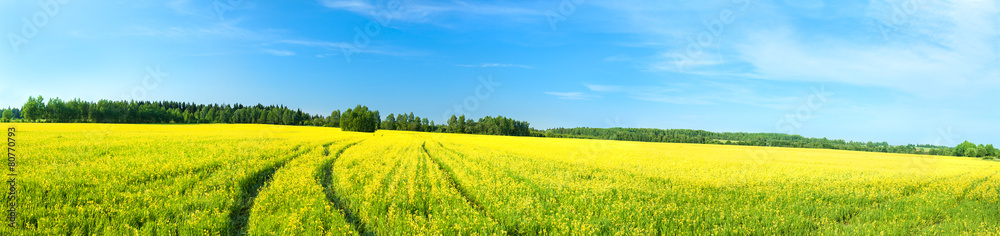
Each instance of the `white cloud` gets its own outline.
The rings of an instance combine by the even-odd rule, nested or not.
[[[622,94],[630,98],[645,101],[684,105],[740,104],[773,109],[787,109],[796,101],[795,97],[772,94],[759,94],[752,86],[708,81],[699,81],[692,83],[676,83],[658,86],[631,86],[584,84],[590,91],[605,94]]]
[[[347,48],[352,47],[352,45],[348,43],[344,42],[333,42],[317,41],[295,40],[280,40],[275,43],[289,44],[305,46],[314,47],[320,47],[332,49],[336,49]]]
[[[274,37],[273,32],[249,30],[238,26],[242,19],[231,20],[213,23],[207,25],[187,26],[158,26],[154,27],[144,26],[140,26],[128,27],[124,35],[131,36],[147,36],[161,38],[219,38],[249,40],[261,40]]]
[[[401,57],[416,56],[427,55],[427,52],[413,50],[405,48],[395,47],[391,45],[375,45],[373,44],[366,47],[356,47],[350,43],[342,42],[320,41],[286,39],[273,42],[276,44],[283,44],[318,48],[331,52],[329,53],[316,54],[319,58],[335,55],[341,55],[347,49],[356,54],[362,54],[366,53],[371,54],[376,54]]]
[[[295,52],[286,50],[281,50],[267,49],[262,50],[266,53],[277,56],[292,56],[296,54]]]
[[[191,0],[173,0],[166,3],[166,6],[171,9],[175,11],[176,13],[184,15],[188,15],[193,14],[193,10],[188,6],[190,1]]]
[[[727,1],[668,4],[656,3],[645,0],[594,2],[620,18],[609,20],[607,32],[633,34],[635,42],[628,44],[658,53],[633,58],[634,63],[653,72],[667,72],[671,77],[678,74],[718,80],[735,78],[817,83],[836,83],[856,86],[884,88],[930,98],[965,96],[973,97],[987,95],[1000,88],[1000,14],[996,1],[968,0],[933,1],[905,0],[873,0],[864,5],[838,4],[836,9],[820,0],[765,2],[754,1],[746,11],[739,10],[739,4]],[[733,10],[736,19],[695,56],[683,57],[691,42],[687,40],[709,30],[702,21],[716,19],[718,13]],[[812,14],[798,14],[807,9],[819,9]],[[687,59],[684,68],[678,67],[678,59]],[[609,57],[604,61],[619,61],[617,57]],[[849,28],[852,24],[871,26]]]
[[[997,54],[998,26],[999,16],[995,4],[991,1],[955,1],[943,6],[935,5],[932,10],[901,16],[892,16],[899,13],[884,13],[898,3],[873,8],[877,16],[898,17],[882,27],[890,27],[890,35],[880,35],[880,39],[884,37],[890,41],[885,43],[860,42],[851,38],[826,38],[819,40],[802,40],[801,33],[794,29],[786,28],[759,31],[749,36],[746,42],[736,47],[740,59],[750,64],[759,78],[790,81],[833,82],[861,86],[872,86],[888,88],[928,97],[945,97],[975,94],[998,88],[1000,65]]]
[[[357,0],[321,0],[320,3],[324,6],[333,9],[347,10],[361,15],[370,16],[373,14],[389,14],[391,20],[399,20],[409,22],[428,23],[436,18],[448,15],[459,15],[480,17],[485,16],[506,16],[508,20],[520,21],[510,17],[544,17],[544,12],[531,8],[512,7],[490,4],[479,3],[473,4],[461,1],[442,2],[430,1],[401,1],[397,9],[387,4],[376,5],[369,1]]]
[[[599,92],[620,92],[624,90],[622,86],[610,85],[603,85],[585,84],[585,87],[592,91]]]
[[[367,1],[361,0],[324,0],[320,3],[326,7],[336,9],[340,9],[367,14],[375,7]]]
[[[483,63],[485,64],[473,65],[458,65],[456,66],[465,67],[515,67],[528,69],[533,68],[531,66],[515,64],[511,64],[491,63]]]
[[[597,97],[597,96],[587,94],[580,92],[543,92],[546,94],[555,96],[559,98],[559,99],[572,100],[590,100]]]

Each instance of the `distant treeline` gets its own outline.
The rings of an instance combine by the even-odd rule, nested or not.
[[[340,127],[347,131],[372,132],[376,130],[393,130],[519,136],[596,139],[651,142],[690,143],[830,149],[875,152],[977,157],[992,159],[1000,155],[1000,151],[991,145],[974,144],[967,141],[953,148],[949,147],[928,145],[890,145],[886,142],[859,142],[813,138],[777,133],[719,133],[700,130],[635,128],[555,128],[542,131],[531,128],[529,123],[501,116],[493,117],[488,116],[477,120],[454,115],[444,124],[436,124],[428,119],[410,114],[389,114],[383,120],[378,111],[359,105],[346,111],[334,110],[329,116],[313,115],[281,106],[265,106],[258,104],[254,106],[213,104],[209,105],[168,101],[155,102],[141,101],[119,101],[101,100],[95,103],[77,99],[66,101],[56,98],[46,101],[42,96],[29,98],[22,108],[0,109],[3,122],[122,123],[244,123]]]
[[[778,133],[735,133],[727,132],[719,133],[700,130],[672,129],[668,130],[644,128],[556,128],[547,130],[543,133],[537,133],[536,136],[568,138],[581,138],[649,142],[690,143],[759,146],[815,148],[875,152],[955,156],[980,157],[991,159],[1000,153],[993,145],[976,145],[967,141],[954,148],[930,145],[890,145],[886,142],[860,142],[846,141],[838,139],[832,140],[825,138],[806,138],[799,135],[794,135]]]
[[[373,132],[379,129],[394,130],[522,136],[531,135],[529,123],[500,116],[494,117],[488,116],[477,120],[467,119],[462,114],[461,119],[454,117],[447,124],[435,125],[433,121],[410,114],[389,114],[383,122],[378,110],[369,110],[368,107],[359,105],[343,112],[336,110],[332,111],[330,116],[314,115],[282,106],[265,105],[246,106],[239,104],[212,104],[208,105],[169,101],[121,101],[101,100],[95,103],[76,99],[67,101],[57,98],[53,98],[46,101],[42,96],[30,97],[21,109],[4,109],[0,111],[4,115],[3,121],[74,123],[233,123],[300,125],[335,127],[341,127],[349,131]],[[8,119],[6,113],[12,114]]]
[[[434,121],[416,116],[412,112],[408,114],[389,114],[380,124],[379,129],[390,130],[420,131],[425,132],[461,133],[472,134],[498,135],[515,136],[527,136],[531,135],[531,129],[529,123],[524,121],[519,121],[509,118],[501,116],[493,117],[487,116],[478,120],[468,119],[463,115],[457,117],[453,115],[445,124],[436,125]]]
[[[9,122],[13,120],[23,119],[22,118],[22,117],[20,109],[16,108],[9,108],[5,109],[0,109],[0,122]]]
[[[28,122],[87,123],[247,123],[297,125],[312,124],[317,116],[312,116],[299,110],[292,110],[282,106],[264,106],[259,104],[255,106],[245,106],[240,104],[228,105],[222,105],[216,104],[208,105],[167,101],[158,102],[138,101],[119,101],[101,100],[95,103],[77,99],[66,101],[56,98],[50,99],[46,102],[43,97],[31,98],[22,106],[23,121]]]

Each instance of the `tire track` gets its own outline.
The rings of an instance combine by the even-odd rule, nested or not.
[[[488,218],[493,221],[499,223],[501,222],[483,207],[481,203],[471,196],[466,188],[457,181],[457,178],[449,166],[443,164],[436,158],[430,155],[426,147],[426,142],[421,144],[421,148],[425,155],[429,159],[436,165],[438,169],[444,173],[447,180],[451,187],[457,190],[460,195],[475,209]],[[505,227],[504,228],[508,235],[520,235],[520,230],[515,228]],[[444,148],[442,144],[438,143],[442,148]],[[453,152],[452,150],[448,150]]]
[[[345,146],[336,152],[331,159],[325,162],[321,167],[321,176],[317,180],[323,188],[327,201],[333,204],[339,211],[343,213],[346,221],[351,224],[355,231],[362,235],[373,235],[367,228],[363,222],[354,214],[353,210],[348,208],[344,201],[339,196],[331,185],[333,175],[332,168],[335,163],[346,150],[363,141],[358,141]],[[329,154],[329,150],[327,146],[326,154]]]
[[[497,168],[503,173],[509,178],[525,184],[536,194],[545,196],[547,198],[555,199],[557,204],[559,200],[555,195],[547,191],[543,191],[543,188],[532,181],[526,177],[513,173],[505,168]],[[470,158],[463,153],[459,152],[443,146],[444,144],[438,143],[441,148],[452,153],[457,156],[461,157],[472,162],[476,162],[473,164],[484,165],[490,164],[473,158]]]
[[[430,155],[426,147],[426,142],[421,144],[421,148],[424,154],[434,162],[438,169],[445,173],[445,175],[449,184],[458,191],[460,195],[476,209],[480,211],[485,213],[485,209],[480,203],[470,196],[466,188],[456,181],[456,177],[449,167],[444,165],[438,160]]]
[[[559,197],[548,191],[544,191],[542,187],[537,184],[526,177],[516,174],[505,168],[496,168],[490,165],[491,164],[475,158],[471,158],[465,154],[444,146],[442,143],[438,142],[439,147],[443,150],[451,153],[456,157],[470,162],[470,164],[482,166],[493,167],[498,170],[498,173],[502,173],[507,178],[526,185],[527,189],[538,196],[545,196],[538,199],[555,199],[554,205],[559,205]],[[509,235],[541,234],[541,232],[539,228],[526,225],[522,222],[512,222],[513,225],[504,225],[505,229]],[[496,219],[492,215],[491,218]]]
[[[294,149],[292,154],[290,154],[283,159],[271,166],[258,171],[248,178],[243,181],[241,189],[241,193],[238,199],[238,204],[231,208],[229,221],[230,225],[229,230],[229,235],[247,235],[246,229],[249,219],[251,210],[254,204],[254,201],[263,187],[270,183],[274,174],[286,164],[310,150],[307,148],[303,149],[300,144]],[[335,142],[326,143],[327,146]]]

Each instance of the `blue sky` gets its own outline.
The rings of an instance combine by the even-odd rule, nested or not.
[[[630,127],[681,128],[739,132],[784,132],[835,139],[952,145],[967,139],[975,142],[1000,143],[1000,110],[1000,16],[996,1],[847,0],[757,1],[742,0],[708,1],[639,0],[441,1],[402,0],[236,1],[125,1],[0,1],[0,31],[5,37],[0,46],[0,106],[19,106],[31,95],[91,100],[106,99],[172,100],[205,103],[282,104],[321,114],[363,103],[384,113],[412,112],[439,122],[458,109],[471,116],[502,115],[528,121],[536,128],[565,127]]]

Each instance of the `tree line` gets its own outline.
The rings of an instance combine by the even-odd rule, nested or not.
[[[560,128],[548,129],[543,133],[539,132],[534,134],[536,136],[570,138],[602,139],[611,140],[653,142],[688,143],[738,145],[806,148],[815,148],[873,152],[915,154],[976,157],[988,159],[994,159],[1000,154],[999,150],[990,145],[976,145],[967,141],[954,148],[942,146],[926,145],[890,145],[886,142],[857,142],[838,139],[832,140],[825,138],[807,138],[797,135],[778,133],[712,132],[701,130],[674,129],[629,128]]]
[[[14,120],[18,120],[23,118],[22,117],[20,109],[16,108],[9,108],[9,107],[6,109],[0,109],[0,122],[10,122]]]
[[[500,116],[494,117],[489,116],[476,120],[453,116],[447,125],[438,125],[426,118],[422,118],[413,114],[389,114],[383,122],[378,110],[372,110],[365,106],[359,105],[343,112],[334,109],[329,116],[314,115],[282,106],[270,105],[245,106],[241,104],[199,104],[169,101],[121,101],[101,100],[95,103],[76,99],[65,101],[59,98],[46,99],[40,96],[30,98],[20,109],[3,109],[0,113],[4,114],[4,121],[72,123],[226,123],[301,125],[339,127],[346,131],[373,132],[378,129],[429,132],[440,132],[497,135],[526,136],[531,134],[530,123]],[[10,118],[5,118],[7,112],[11,113]]]
[[[516,136],[527,136],[531,135],[531,131],[530,124],[525,121],[519,121],[514,119],[501,116],[494,117],[488,116],[476,120],[469,118],[468,120],[465,115],[457,116],[453,115],[445,124],[437,124],[427,118],[422,118],[411,113],[407,114],[389,114],[381,124],[380,129],[409,131],[432,132],[473,134]]]
[[[283,106],[264,106],[260,104],[253,106],[246,106],[239,104],[212,104],[208,105],[168,101],[151,102],[147,101],[121,101],[101,100],[95,103],[76,99],[68,101],[64,101],[58,98],[52,98],[47,101],[41,96],[29,98],[22,108],[22,122],[90,123],[243,123],[297,125],[326,125],[326,120],[318,116],[313,116],[300,110],[292,110]]]
[[[954,156],[977,157],[987,159],[996,159],[997,156],[1000,155],[1000,151],[991,144],[985,145],[981,144],[977,145],[968,141],[966,141],[949,150],[932,150],[929,152],[933,152],[937,151],[937,155],[950,155]]]
[[[321,126],[328,127],[339,127],[346,131],[371,132],[378,130],[391,130],[515,136],[595,139],[652,142],[687,143],[834,149],[839,150],[974,157],[993,159],[1000,155],[1000,151],[992,145],[976,144],[967,141],[955,147],[927,145],[890,145],[886,142],[860,142],[814,138],[778,133],[711,132],[702,130],[634,128],[555,128],[542,131],[531,128],[529,123],[501,116],[474,119],[454,115],[444,124],[436,124],[427,118],[422,118],[411,113],[407,114],[390,114],[383,120],[378,111],[359,105],[343,112],[334,109],[329,116],[313,115],[283,106],[269,105],[246,106],[239,104],[199,104],[169,101],[121,101],[101,100],[95,103],[77,99],[66,101],[56,98],[45,100],[42,96],[32,97],[20,108],[0,109],[0,121],[81,123],[235,123]]]

